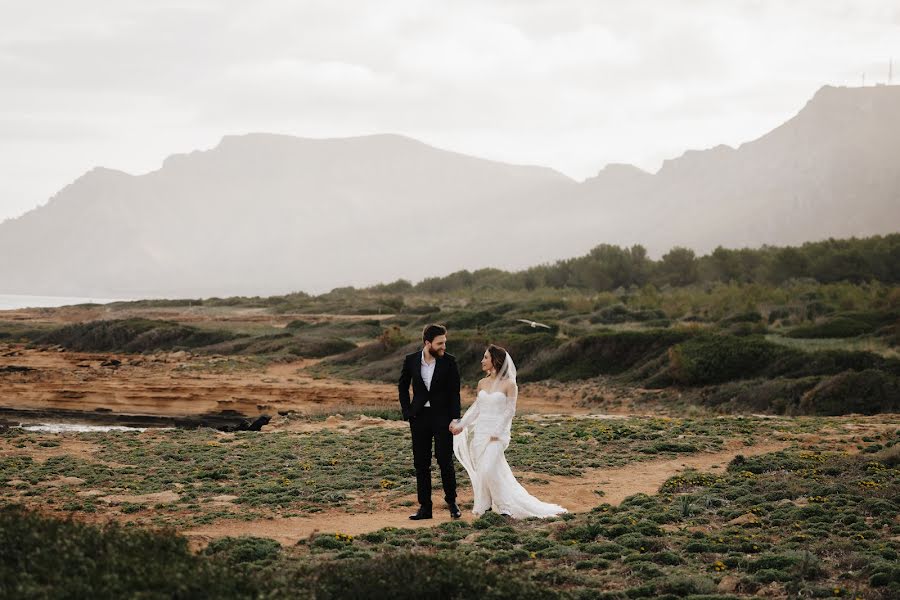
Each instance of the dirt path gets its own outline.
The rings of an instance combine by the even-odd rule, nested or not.
[[[790,446],[788,442],[767,442],[751,446],[745,446],[733,439],[725,451],[664,460],[635,463],[621,468],[588,470],[582,477],[556,477],[533,473],[516,473],[519,479],[530,476],[548,480],[548,484],[528,484],[529,489],[543,500],[560,504],[574,512],[586,511],[603,502],[618,504],[628,496],[638,493],[654,494],[668,478],[688,468],[700,470],[722,470],[736,455],[753,456],[779,450]],[[309,517],[278,518],[244,522],[224,521],[189,529],[182,533],[190,538],[193,548],[203,547],[213,539],[228,536],[254,536],[271,538],[285,545],[293,545],[315,533],[338,532],[351,535],[359,535],[388,527],[403,528],[431,527],[450,520],[448,512],[436,503],[434,518],[430,521],[410,521],[407,516],[414,510],[407,507],[386,507],[382,513],[346,513],[337,511],[315,514]],[[462,505],[471,504],[470,488],[464,486],[458,499]],[[472,521],[472,514],[464,509],[463,520]],[[603,490],[604,496],[596,495],[595,490]]]
[[[588,510],[603,502],[617,505],[627,497],[638,493],[655,494],[663,483],[672,476],[687,469],[693,469],[701,471],[724,472],[726,466],[736,455],[753,456],[777,451],[791,446],[786,442],[767,442],[751,446],[743,446],[739,440],[730,440],[725,451],[714,453],[707,453],[658,461],[636,462],[621,468],[588,470],[584,476],[575,478],[550,476],[534,473],[522,473],[524,475],[542,478],[550,483],[535,489],[541,490],[541,495],[576,512]],[[604,494],[600,497],[594,490],[601,490]]]

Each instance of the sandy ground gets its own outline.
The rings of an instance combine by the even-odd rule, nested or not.
[[[627,497],[636,493],[655,494],[663,483],[674,474],[687,469],[710,470],[722,469],[738,454],[749,456],[780,450],[788,446],[787,442],[773,442],[748,447],[740,446],[721,452],[668,460],[642,462],[615,469],[592,469],[577,477],[559,477],[521,472],[515,474],[521,482],[530,476],[549,482],[545,484],[527,484],[529,491],[544,501],[560,504],[572,512],[585,512],[605,501],[616,506]],[[411,521],[407,516],[415,510],[400,508],[396,502],[377,512],[349,514],[345,512],[317,513],[308,517],[278,518],[244,522],[225,521],[183,531],[191,539],[193,547],[199,547],[218,537],[247,535],[272,538],[285,545],[294,545],[300,540],[320,532],[338,532],[351,535],[358,535],[387,527],[404,528],[430,527],[451,520],[448,511],[438,503],[434,504],[434,519],[427,521]],[[471,490],[463,480],[458,502],[472,504]],[[462,519],[471,522],[475,517],[467,510]],[[413,496],[402,500],[415,500]],[[603,491],[602,497],[595,492]]]
[[[188,416],[233,411],[249,417],[292,411],[303,413],[363,411],[367,408],[399,408],[396,385],[320,378],[304,373],[303,369],[316,362],[308,360],[257,366],[244,357],[201,357],[182,352],[141,355],[85,353],[28,349],[21,345],[0,345],[0,406],[19,409],[53,409],[163,416]],[[526,412],[584,414],[589,410],[578,405],[578,396],[573,393],[535,384],[523,386],[520,396],[520,409]],[[473,390],[463,390],[463,405],[468,404],[473,396]],[[22,372],[3,372],[5,367],[26,367],[32,370]],[[111,359],[122,362],[116,367],[101,365]]]

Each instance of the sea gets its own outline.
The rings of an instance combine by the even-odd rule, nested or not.
[[[53,296],[21,295],[8,295],[0,294],[0,310],[9,310],[23,308],[56,307],[76,304],[93,303],[103,304],[128,299],[114,299],[96,298]]]
[[[134,431],[139,432],[147,431],[145,427],[138,427],[84,424],[76,423],[41,423],[37,424],[20,425],[19,427],[24,430],[36,432],[55,433],[88,432]],[[173,429],[171,428],[155,428],[158,429]]]

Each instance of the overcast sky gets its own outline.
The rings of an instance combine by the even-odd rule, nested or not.
[[[96,165],[138,174],[156,170],[167,155],[215,146],[224,134],[270,132],[312,137],[334,137],[387,132],[404,134],[443,148],[507,162],[548,165],[582,181],[610,162],[628,162],[654,172],[665,158],[723,143],[736,145],[762,135],[795,114],[822,84],[859,86],[864,72],[867,85],[886,81],[890,56],[900,63],[900,2],[896,0],[615,0],[340,1],[0,0],[0,220],[23,214]]]

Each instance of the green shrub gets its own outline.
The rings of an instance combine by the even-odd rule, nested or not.
[[[900,467],[900,444],[896,444],[878,452],[873,458],[879,461],[889,467]]]
[[[833,313],[837,310],[834,307],[821,301],[816,300],[808,303],[805,311],[806,315],[806,319],[811,321],[821,316]]]
[[[498,513],[494,511],[490,511],[483,514],[473,522],[473,526],[477,529],[488,529],[492,527],[504,525],[506,524],[506,519]]]
[[[318,600],[343,599],[401,600],[425,598],[477,598],[489,600],[510,599],[534,600],[560,598],[559,593],[549,588],[529,581],[517,575],[485,566],[483,561],[453,555],[396,553],[380,555],[369,560],[351,559],[319,565],[311,575],[314,597]],[[510,561],[523,559],[528,553],[520,552],[506,552]]]
[[[342,353],[357,348],[356,344],[344,339],[336,338],[300,338],[294,340],[287,347],[287,351],[291,354],[307,358],[321,358]]]
[[[746,567],[748,572],[757,574],[758,580],[764,583],[770,581],[786,581],[798,579],[810,580],[820,578],[826,574],[818,557],[807,551],[800,552],[796,551],[789,551],[780,553],[765,553],[754,559],[750,560]]]
[[[523,380],[530,381],[553,379],[563,381],[592,378],[602,374],[618,374],[639,365],[658,356],[672,345],[690,338],[694,333],[681,330],[664,329],[659,330],[608,332],[592,334],[570,341],[550,352],[541,355],[520,370]]]
[[[178,348],[195,348],[219,343],[237,338],[242,336],[228,332],[200,329],[168,321],[134,318],[103,320],[67,325],[40,336],[35,342],[42,344],[57,344],[75,351],[141,352],[173,349]]]
[[[820,323],[808,326],[797,327],[786,333],[785,337],[814,339],[821,338],[849,338],[874,332],[873,327],[868,324],[861,321],[845,317],[836,317]]]
[[[900,567],[895,563],[879,561],[867,566],[866,570],[870,575],[869,583],[873,587],[884,587],[893,584],[900,584]]]
[[[606,324],[612,324],[630,322],[643,322],[651,320],[667,319],[667,316],[664,311],[658,309],[638,310],[632,310],[622,304],[616,304],[611,306],[603,308],[590,316],[589,321],[593,324],[601,323]]]
[[[859,371],[875,369],[896,375],[900,375],[900,360],[893,358],[886,358],[874,353],[862,351],[836,350],[822,350],[813,352],[792,351],[780,353],[763,374],[772,377],[801,377],[819,375],[834,375],[848,370]]]
[[[716,585],[709,577],[694,575],[674,575],[668,577],[659,584],[658,589],[659,593],[666,593],[673,594],[677,596],[687,596],[697,594],[710,594],[716,590]]]
[[[394,325],[384,329],[379,337],[379,342],[389,351],[393,351],[410,344],[413,340],[403,333],[403,332],[399,326]]]
[[[790,318],[792,314],[791,310],[785,307],[780,307],[774,309],[769,312],[768,318],[768,322],[770,325],[780,320],[783,321]]]
[[[723,335],[702,335],[678,344],[669,350],[670,370],[673,380],[686,385],[700,385],[754,377],[761,373],[782,355],[797,352],[764,340],[760,337],[739,337]]]
[[[422,315],[430,315],[442,312],[441,308],[436,305],[427,305],[410,306],[404,306],[402,314],[419,316]]]
[[[250,355],[267,355],[284,354],[309,358],[320,358],[342,353],[356,348],[355,344],[347,340],[329,336],[320,331],[314,331],[312,327],[301,328],[296,335],[291,331],[284,331],[276,333],[242,338],[202,348],[203,352],[231,355],[235,354]]]
[[[757,413],[798,415],[803,413],[799,408],[801,397],[821,381],[820,377],[813,376],[794,379],[785,378],[744,380],[736,382],[729,382],[702,390],[699,395],[699,404],[712,408],[721,413]]]
[[[248,536],[226,537],[214,540],[203,550],[204,555],[226,557],[230,563],[262,562],[273,560],[279,556],[281,549],[280,544],[272,539]]]
[[[841,415],[850,413],[871,414],[898,412],[900,408],[900,377],[875,370],[847,371],[823,381],[804,394],[799,405],[799,410],[802,414],[819,415]]]
[[[767,328],[764,322],[758,321],[760,322],[738,322],[728,325],[724,330],[727,334],[738,336],[761,335],[767,333]]]
[[[151,598],[251,598],[264,582],[234,569],[224,562],[194,555],[189,551],[186,539],[171,532],[155,532],[143,529],[126,529],[113,522],[102,528],[70,521],[48,518],[15,506],[0,507],[0,598],[90,598],[105,599],[142,597]]]
[[[443,317],[443,324],[447,327],[449,331],[456,331],[466,329],[473,329],[497,324],[503,316],[488,310],[482,311],[458,311]]]
[[[719,326],[726,326],[738,323],[756,323],[764,321],[762,315],[757,311],[750,311],[732,315],[728,317],[724,318],[719,321]]]

